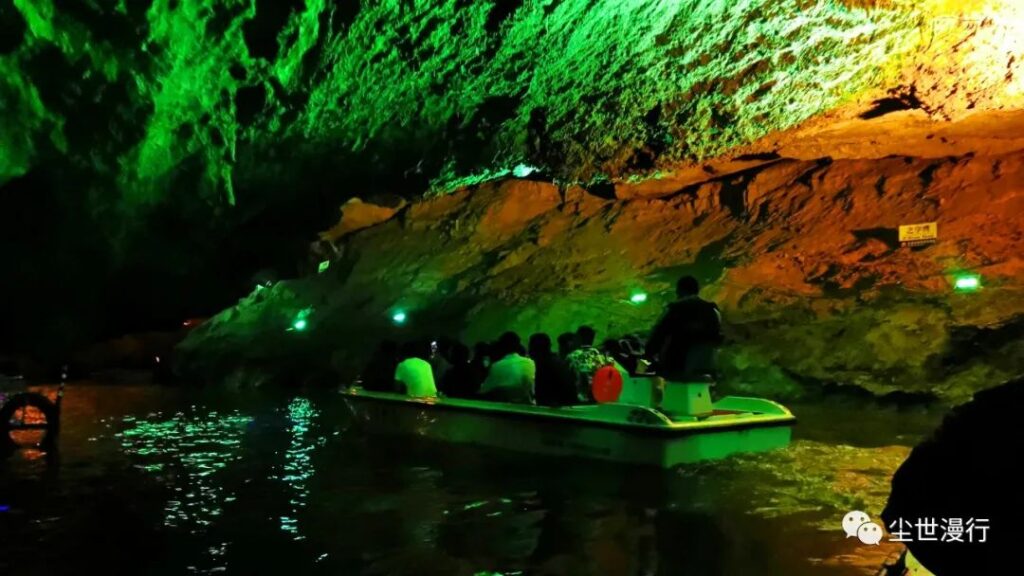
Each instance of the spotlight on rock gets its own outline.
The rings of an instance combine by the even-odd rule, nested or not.
[[[960,275],[955,278],[954,286],[957,291],[964,292],[969,292],[977,290],[981,287],[981,283],[980,276],[975,274],[963,274],[965,275]]]
[[[308,327],[308,318],[312,312],[312,308],[307,308],[298,312],[294,318],[289,331],[305,331]]]

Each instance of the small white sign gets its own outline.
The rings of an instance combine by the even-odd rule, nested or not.
[[[899,242],[904,243],[920,243],[933,242],[937,240],[937,222],[924,223],[905,225],[899,226]]]

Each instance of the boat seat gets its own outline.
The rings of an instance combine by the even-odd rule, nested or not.
[[[637,375],[625,381],[617,400],[618,403],[642,406],[657,409],[670,416],[686,416],[705,417],[713,415],[714,411],[712,404],[710,390],[714,383],[713,379],[707,378],[680,380],[669,380],[653,375]]]
[[[702,417],[713,415],[713,409],[710,392],[713,381],[688,379],[687,381],[665,381],[664,389],[660,409],[667,414],[671,415],[675,414]]]

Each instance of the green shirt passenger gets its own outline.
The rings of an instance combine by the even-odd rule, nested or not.
[[[404,392],[407,396],[419,398],[438,396],[431,365],[428,361],[431,352],[429,344],[418,342],[408,342],[403,345],[401,355],[403,359],[396,368],[394,379],[399,390]]]
[[[497,361],[490,366],[487,376],[480,388],[480,395],[486,399],[502,402],[533,404],[536,369],[534,361],[522,355],[523,349],[519,336],[513,332],[507,332],[499,338],[497,345]]]

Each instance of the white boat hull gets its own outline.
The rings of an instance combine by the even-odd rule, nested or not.
[[[734,453],[771,450],[788,445],[795,417],[782,406],[766,400],[728,397],[715,403],[715,413],[709,417],[675,421],[650,408],[620,404],[604,404],[555,408],[455,399],[415,399],[396,394],[369,392],[354,388],[342,394],[356,418],[370,433],[416,436],[444,441],[555,456],[573,456],[668,468],[685,463],[724,458]]]

